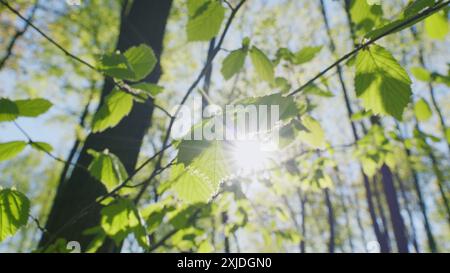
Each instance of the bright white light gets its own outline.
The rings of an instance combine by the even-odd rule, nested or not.
[[[264,149],[264,145],[258,141],[237,141],[233,144],[232,155],[234,164],[238,172],[245,174],[263,170],[268,167],[269,161],[269,153]]]

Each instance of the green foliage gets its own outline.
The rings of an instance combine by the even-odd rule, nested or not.
[[[301,123],[299,127],[298,136],[302,141],[311,146],[315,148],[323,148],[326,143],[325,134],[319,122],[313,118],[307,115],[303,115],[301,119]]]
[[[360,111],[356,113],[352,114],[351,119],[353,121],[358,121],[363,119],[366,118],[371,117],[369,116],[373,115],[372,111],[368,110],[370,111],[361,110],[363,111]]]
[[[133,106],[133,95],[114,89],[105,99],[104,104],[100,108],[94,115],[92,128],[93,132],[101,132],[109,128],[115,127],[122,119],[130,113]]]
[[[144,82],[136,84],[135,84],[131,86],[132,88],[136,90],[141,91],[148,94],[149,96],[154,97],[163,92],[164,90],[165,89],[161,86],[155,84]]]
[[[27,143],[23,141],[12,141],[14,142],[0,143],[0,162],[3,161],[10,159],[16,156],[24,150],[27,145]]]
[[[32,148],[38,151],[41,151],[47,153],[51,153],[53,151],[53,147],[49,144],[44,142],[32,142],[30,144]]]
[[[376,114],[385,114],[390,115],[401,121],[403,112],[410,100],[411,93],[411,81],[407,73],[398,63],[394,58],[391,53],[382,47],[377,45],[372,45],[371,47],[359,52],[356,61],[355,89],[358,97],[362,99],[364,107],[368,110],[372,110]]]
[[[350,13],[351,19],[354,25],[355,31],[358,36],[363,36],[372,30],[376,26],[380,24],[383,14],[382,9],[380,5],[369,5],[366,1],[356,0],[352,0],[350,4]]]
[[[412,69],[411,67],[411,72],[415,78],[421,81],[428,82],[431,80],[431,74],[425,69],[421,67],[413,67]]]
[[[424,23],[426,33],[430,38],[440,40],[444,40],[449,31],[449,26],[447,16],[447,14],[442,11],[434,14],[425,20]]]
[[[91,175],[100,181],[104,184],[108,192],[109,192],[116,188],[119,184],[123,182],[127,179],[128,175],[125,168],[118,157],[106,150],[100,153],[89,149],[88,153],[94,158],[88,168]]]
[[[130,65],[126,57],[122,53],[118,52],[113,52],[115,53],[105,54],[100,56],[99,60],[98,69],[107,75],[115,78],[122,79],[126,79],[133,78],[134,74]]]
[[[137,82],[148,76],[154,68],[157,62],[156,56],[151,48],[144,44],[130,48],[124,53],[117,52],[101,55],[99,59],[98,69],[107,75],[118,79]]]
[[[253,46],[250,51],[250,56],[254,67],[256,71],[256,72],[261,79],[270,83],[273,82],[274,78],[274,68],[272,63],[269,59],[261,50],[256,47]]]
[[[178,164],[172,168],[171,176],[173,183],[173,188],[177,193],[178,197],[187,202],[193,203],[198,202],[207,202],[218,191],[220,184],[230,173],[228,158],[224,141],[187,141],[183,140],[180,144],[177,159]]]
[[[315,84],[310,84],[304,89],[303,93],[305,94],[314,95],[322,97],[332,97],[334,96],[332,92],[328,90],[324,90],[319,87]]]
[[[151,48],[145,44],[141,44],[141,45],[129,48],[124,54],[124,55],[128,62],[130,67],[133,72],[133,78],[125,78],[128,80],[134,81],[138,81],[142,80],[150,74],[154,68],[157,62],[156,56]]]
[[[0,122],[11,121],[15,120],[18,116],[19,112],[17,105],[12,101],[8,99],[2,98],[0,98]]]
[[[358,148],[355,152],[356,157],[361,161],[364,173],[370,177],[374,176],[384,163],[385,164],[392,168],[395,168],[397,161],[401,158],[398,152],[394,148],[392,142],[388,139],[384,133],[383,129],[380,126],[376,125],[372,126],[368,133],[362,138],[358,142]]]
[[[224,17],[225,13],[225,9],[222,5],[220,1],[214,0],[188,0],[187,3],[189,17],[186,29],[189,42],[190,41],[208,41],[217,35],[221,27]]]
[[[417,0],[406,7],[403,12],[399,15],[397,19],[389,21],[385,24],[367,33],[366,38],[371,39],[377,37],[382,34],[389,32],[390,34],[398,32],[410,27],[422,20],[433,15],[440,10],[436,10],[430,13],[426,16],[413,20],[411,18],[428,8],[432,7],[435,5],[434,1],[428,0]],[[437,31],[433,30],[433,35],[441,36],[443,31]],[[442,27],[442,22],[437,22],[439,23],[432,22],[434,25]],[[410,23],[405,23],[408,21]],[[395,27],[395,31],[393,30]]]
[[[228,80],[241,70],[245,62],[246,57],[247,55],[247,51],[243,49],[239,49],[231,52],[224,60],[222,66],[221,72],[226,81],[227,80]]]
[[[52,103],[47,100],[43,99],[35,99],[17,100],[13,101],[5,98],[0,98],[0,122],[5,121],[12,121],[19,117],[36,117],[41,115],[45,113],[52,107]]]
[[[298,65],[303,64],[309,62],[315,58],[320,52],[322,50],[323,46],[309,46],[303,48],[296,53],[295,54],[293,59],[293,63]]]
[[[141,247],[146,248],[150,245],[147,238],[144,224],[139,212],[132,201],[128,199],[120,198],[101,209],[101,226],[104,232],[113,239],[118,246],[130,233],[133,233],[136,239],[139,243]]]
[[[431,118],[432,114],[431,108],[430,107],[426,101],[422,98],[418,100],[414,106],[414,112],[417,119],[417,120],[421,121],[425,121]]]
[[[8,237],[13,235],[17,232],[19,228],[27,224],[30,208],[30,202],[26,196],[22,193],[14,189],[0,189],[0,242]]]
[[[28,99],[26,100],[16,100],[15,103],[17,106],[19,111],[19,115],[23,117],[36,117],[47,112],[52,106],[52,103],[47,100],[43,99]]]
[[[279,116],[280,120],[287,120],[297,115],[298,113],[298,109],[296,104],[292,96],[284,96],[280,93],[277,93],[258,97],[252,97],[241,100],[236,105],[250,105],[258,107],[265,105],[269,107],[272,106],[279,106]]]

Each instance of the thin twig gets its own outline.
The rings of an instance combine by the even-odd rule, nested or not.
[[[384,37],[395,32],[412,23],[416,21],[424,18],[448,5],[450,1],[445,1],[444,3],[438,4],[431,8],[429,8],[422,12],[404,21],[400,24],[394,26],[390,29],[383,33],[382,33],[366,42],[357,46],[356,48],[344,55],[329,66],[323,70],[314,77],[298,88],[289,94],[288,96],[292,96],[304,90],[308,86],[313,83],[329,71],[335,67],[351,57],[363,49],[374,43]]]

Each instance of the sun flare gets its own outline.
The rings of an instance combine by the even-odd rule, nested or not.
[[[237,171],[246,174],[265,169],[269,165],[270,159],[269,154],[264,148],[264,144],[258,141],[236,141],[233,145],[232,156],[235,167]]]

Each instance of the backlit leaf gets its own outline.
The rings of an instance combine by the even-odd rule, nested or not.
[[[17,232],[19,228],[27,224],[28,220],[29,213],[30,207],[30,203],[27,197],[22,193],[16,190],[12,189],[4,189],[0,191],[0,242],[8,237],[13,235]]]
[[[93,132],[101,132],[109,128],[115,127],[123,118],[129,114],[132,108],[133,104],[133,96],[127,93],[114,89],[105,99],[104,104],[100,108],[94,115],[92,128]]]
[[[12,142],[0,143],[0,162],[6,160],[10,159],[16,156],[23,151],[23,150],[27,145],[27,143],[23,141],[14,141]]]
[[[224,18],[225,13],[225,9],[222,5],[220,1],[214,0],[188,0],[187,4],[188,6],[188,11],[189,15],[187,27],[186,27],[188,39],[190,41],[208,41],[217,35],[221,27],[222,22]]]
[[[251,47],[253,48],[250,51],[250,56],[254,67],[256,71],[256,72],[261,79],[264,80],[268,82],[272,82],[274,79],[274,68],[272,63],[264,53],[259,49],[255,47]]]
[[[246,51],[242,49],[237,49],[239,50],[232,51],[224,60],[222,66],[221,72],[223,76],[226,80],[230,79],[232,77],[241,70],[244,64],[247,55],[247,51]]]
[[[359,52],[356,61],[356,68],[355,85],[357,96],[362,99],[364,107],[368,110],[372,110],[376,114],[393,115],[396,119],[401,120],[404,109],[410,101],[411,93],[411,81],[407,73],[394,58],[391,53],[382,47],[377,45],[373,45],[369,48]]]

